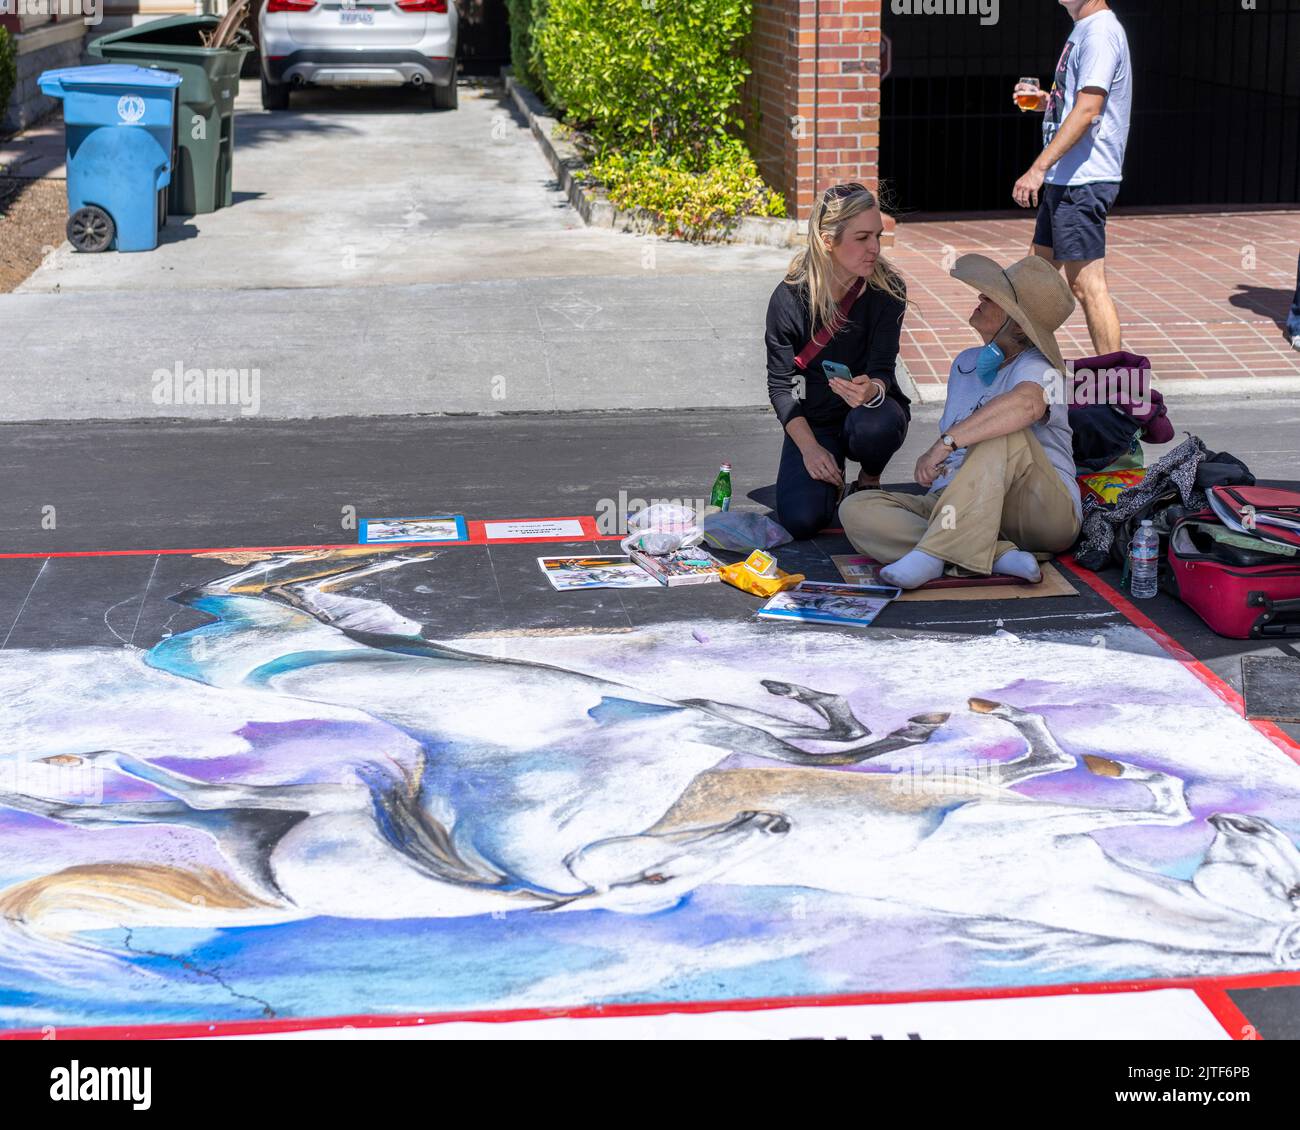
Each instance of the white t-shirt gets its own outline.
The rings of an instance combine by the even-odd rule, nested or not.
[[[962,351],[954,360],[948,377],[946,402],[940,425],[942,435],[989,401],[1022,383],[1030,382],[1042,387],[1053,387],[1054,370],[1050,362],[1037,348],[1029,347],[1001,369],[991,385],[985,385],[976,373],[976,362],[982,346]],[[1059,397],[1052,400],[1047,418],[1029,427],[1068,489],[1077,516],[1081,521],[1082,512],[1079,488],[1077,483],[1067,405]],[[961,448],[948,459],[946,473],[931,486],[930,494],[944,490],[964,460],[967,448]]]
[[[1101,117],[1046,175],[1046,184],[1077,185],[1100,182],[1120,182],[1130,123],[1133,83],[1129,46],[1123,27],[1110,9],[1097,12],[1075,24],[1058,63],[1044,121],[1044,146],[1050,143],[1073,108],[1079,91],[1089,87],[1100,88],[1107,93]]]

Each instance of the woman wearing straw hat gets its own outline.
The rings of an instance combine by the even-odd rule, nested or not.
[[[950,274],[979,292],[979,302],[968,322],[986,344],[960,353],[951,366],[939,439],[917,460],[915,478],[928,494],[876,493],[846,498],[840,509],[841,523],[855,548],[889,565],[879,573],[884,581],[910,590],[940,577],[946,569],[971,574],[1001,573],[1036,581],[1041,577],[1035,554],[1045,558],[1068,549],[1079,535],[1081,511],[1066,404],[1048,390],[1061,387],[1065,365],[1054,334],[1076,307],[1068,286],[1046,260],[1031,255],[1004,270],[984,255],[966,255],[958,259]]]
[[[876,197],[861,184],[851,183],[829,187],[809,218],[807,245],[796,254],[786,275],[771,296],[766,322],[769,397],[785,433],[777,481],[777,513],[780,523],[797,539],[810,537],[832,523],[845,485],[845,460],[860,463],[860,472],[850,489],[875,488],[890,457],[903,445],[910,417],[909,400],[899,389],[894,374],[906,297],[905,284],[879,252],[883,221]]]

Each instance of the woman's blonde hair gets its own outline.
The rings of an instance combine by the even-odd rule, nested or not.
[[[832,185],[821,195],[808,220],[807,244],[796,253],[789,267],[784,281],[796,286],[807,285],[809,311],[812,315],[811,332],[828,325],[838,332],[842,319],[832,289],[832,257],[823,240],[828,236],[833,246],[838,244],[850,222],[858,215],[879,206],[876,195],[859,183]],[[908,300],[902,278],[882,254],[867,281],[868,286],[886,293],[906,304]]]

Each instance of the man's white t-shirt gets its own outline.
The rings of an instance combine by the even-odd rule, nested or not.
[[[1105,9],[1075,23],[1058,63],[1044,121],[1044,145],[1049,144],[1074,106],[1078,92],[1089,87],[1103,89],[1107,95],[1100,121],[1092,126],[1046,175],[1046,183],[1056,185],[1078,185],[1100,182],[1120,182],[1130,123],[1133,83],[1129,47],[1125,31],[1113,11]]]
[[[940,434],[945,433],[989,401],[1022,383],[1031,382],[1041,387],[1053,387],[1054,370],[1050,362],[1037,348],[1028,348],[999,370],[992,384],[986,386],[976,373],[976,364],[980,346],[961,352],[952,364],[948,378],[945,408],[941,419]],[[1030,430],[1037,439],[1069,492],[1077,516],[1081,521],[1082,511],[1080,493],[1076,478],[1072,436],[1066,404],[1059,397],[1053,399],[1046,419],[1031,425]],[[967,448],[962,448],[949,457],[945,474],[931,485],[930,493],[937,493],[946,487],[966,457]]]

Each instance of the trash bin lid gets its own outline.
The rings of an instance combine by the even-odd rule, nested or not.
[[[181,85],[182,79],[180,75],[170,71],[127,64],[102,64],[58,69],[43,72],[39,77],[38,82],[44,91],[49,86],[56,86],[84,88],[98,86],[123,86],[173,88]]]
[[[201,66],[204,58],[238,52],[245,54],[252,48],[252,41],[245,28],[240,34],[241,38],[224,47],[209,47],[204,45],[203,34],[214,32],[223,19],[216,15],[177,15],[155,19],[98,37],[89,43],[87,50],[91,56],[105,58],[160,57],[193,56]]]
[[[210,14],[196,15],[181,14],[149,20],[99,37],[93,43],[119,43],[123,42],[196,46],[202,46],[199,36],[200,31],[211,31],[222,21],[220,16]]]

